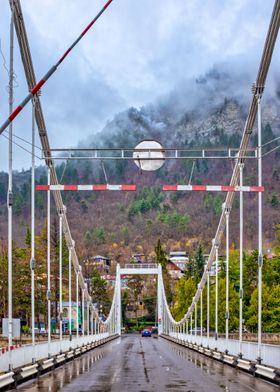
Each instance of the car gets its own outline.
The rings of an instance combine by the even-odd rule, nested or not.
[[[151,337],[151,330],[147,329],[143,329],[145,330],[142,330],[141,335],[143,337]]]

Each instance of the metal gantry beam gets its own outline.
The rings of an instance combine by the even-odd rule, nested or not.
[[[236,157],[240,157],[248,159],[257,159],[257,148],[249,148],[241,153],[238,148],[197,148],[195,149],[191,148],[175,147],[173,148],[164,148],[160,149],[146,148],[137,149],[131,148],[59,148],[47,150],[42,149],[42,158],[46,159],[50,156],[53,160],[99,160],[103,161],[110,160],[133,160],[133,161],[137,160],[134,154],[141,152],[146,152],[147,156],[140,157],[141,161],[148,161],[157,160],[160,158],[152,156],[154,152],[162,152],[165,160],[183,160],[190,159],[194,160],[199,159],[235,159]]]

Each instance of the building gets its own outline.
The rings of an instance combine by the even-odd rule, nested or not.
[[[81,325],[81,305],[79,301],[78,305],[78,309],[77,308],[77,303],[74,301],[72,301],[71,320],[71,326],[72,330],[79,328]],[[69,302],[67,301],[63,301],[62,304],[62,328],[63,332],[67,332],[69,330],[70,318],[69,319],[70,313],[69,315],[70,309]],[[59,332],[59,320],[52,319],[52,333]],[[53,307],[55,307],[55,303],[53,301]],[[85,311],[85,320],[87,316],[87,315]],[[77,310],[78,310],[78,320],[77,319]],[[77,320],[78,324],[77,326]],[[58,305],[59,307],[59,302]]]
[[[141,253],[137,253],[139,254],[133,254],[132,256],[132,260],[137,263],[145,263],[146,259],[145,254]]]
[[[105,271],[108,273],[109,269],[111,265],[111,261],[108,257],[100,256],[102,255],[98,255],[91,257],[89,260],[90,266],[95,269],[102,272]]]
[[[184,271],[183,271],[175,264],[169,260],[167,264],[167,270],[169,275],[174,279],[179,279],[184,275]]]
[[[102,275],[101,277],[110,285],[114,287],[115,286],[116,276],[114,275]],[[124,276],[121,276],[121,287],[122,289],[126,289],[128,286],[127,287],[128,277],[126,275],[122,275]]]
[[[178,267],[181,271],[185,271],[188,263],[189,262],[189,258],[186,251],[171,251],[169,254],[169,261]]]

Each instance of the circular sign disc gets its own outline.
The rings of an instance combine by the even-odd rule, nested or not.
[[[135,148],[135,150],[141,150],[133,152],[133,156],[135,164],[141,169],[145,171],[153,171],[158,169],[162,167],[165,161],[165,155],[163,150],[163,146],[159,142],[151,140],[144,140],[138,144]],[[147,151],[140,151],[144,149]],[[154,151],[159,149],[161,151]],[[148,151],[152,149],[153,151]],[[150,160],[147,158],[151,158]]]

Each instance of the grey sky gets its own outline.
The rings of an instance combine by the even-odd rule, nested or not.
[[[69,56],[55,75],[42,90],[42,102],[50,140],[52,147],[61,147],[74,146],[88,135],[102,129],[103,125],[119,111],[131,106],[139,107],[153,101],[159,96],[167,94],[179,85],[182,81],[202,74],[215,64],[223,63],[232,64],[242,72],[243,68],[252,72],[252,83],[256,73],[274,1],[270,0],[140,0],[114,0],[110,7]],[[21,0],[37,77],[39,79],[53,64],[99,10],[104,2],[100,0]],[[8,0],[0,0],[1,9],[0,18],[0,32],[1,46],[7,61],[9,44],[9,21],[10,15]],[[0,122],[5,121],[8,111],[6,86],[9,80],[0,59]],[[15,90],[15,105],[26,95],[27,90],[17,47],[15,70],[17,76],[18,86]],[[15,123],[14,132],[20,136],[30,139],[30,111],[28,107]],[[29,166],[30,156],[15,147],[15,165],[18,169]],[[7,170],[7,141],[0,136],[0,170]],[[279,60],[279,43],[275,50]],[[272,65],[276,69],[275,60]]]

